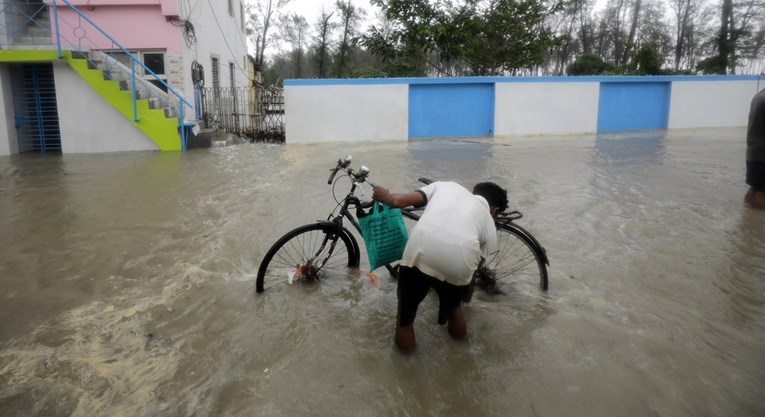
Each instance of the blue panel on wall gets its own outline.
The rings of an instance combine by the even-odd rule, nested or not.
[[[419,85],[410,85],[409,92],[409,137],[445,137],[468,136],[492,136],[494,123],[494,83],[472,83],[471,84]]]
[[[601,82],[600,87],[598,122],[598,132],[608,132],[649,129],[666,129],[668,125],[668,119],[671,83],[666,82],[625,83],[619,82]]]

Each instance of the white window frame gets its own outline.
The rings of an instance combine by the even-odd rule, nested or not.
[[[160,73],[155,72],[156,76],[166,84],[167,84],[167,53],[165,50],[147,49],[145,50],[128,50],[128,52],[134,56],[145,65],[145,56],[152,54],[162,54],[164,71]],[[155,80],[155,78],[143,68],[144,67],[137,64],[136,73],[140,75],[142,80],[151,81]],[[114,54],[127,58],[122,51],[116,50],[118,51],[111,50],[113,51],[104,51],[105,53]],[[126,59],[125,61],[117,59],[130,70],[130,62]]]

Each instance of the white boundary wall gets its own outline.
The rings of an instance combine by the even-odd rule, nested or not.
[[[599,82],[535,82],[533,83],[497,83],[495,89],[495,136],[583,133],[595,132],[597,128],[599,89]]]
[[[352,142],[357,141],[408,140],[408,84],[385,84],[383,85],[346,85],[298,86],[285,88],[285,125],[287,144],[344,141]]]
[[[483,77],[431,79],[413,78],[406,79],[342,80],[286,80],[285,85],[285,119],[286,139],[289,144],[318,142],[392,140],[407,140],[409,119],[409,84],[424,84],[495,83],[494,136],[596,133],[598,128],[598,114],[601,83],[655,83],[660,82],[671,83],[669,101],[668,128],[746,127],[751,98],[761,89],[765,88],[765,76],[703,76],[597,77]]]
[[[731,127],[748,125],[748,116],[751,100],[758,90],[758,80],[744,80],[742,81],[680,81],[672,83],[668,125],[669,129],[680,128]],[[759,84],[759,89],[765,88],[765,78]]]

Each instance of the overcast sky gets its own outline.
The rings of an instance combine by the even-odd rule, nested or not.
[[[291,0],[289,4],[287,5],[286,10],[290,12],[296,12],[305,17],[309,24],[313,26],[317,20],[321,13],[322,6],[324,6],[326,10],[334,10],[335,0]],[[368,19],[372,15],[374,8],[370,5],[368,0],[352,0],[352,4],[359,8],[366,9]]]
[[[295,12],[304,17],[307,21],[313,31],[318,18],[321,14],[322,6],[327,10],[332,12],[335,8],[335,0],[291,0],[284,10],[287,13]],[[368,0],[352,0],[352,4],[367,11],[367,20],[371,20],[376,9],[370,5]],[[277,52],[278,46],[272,46],[266,49],[266,55],[267,57]],[[365,31],[367,24],[361,26],[361,31]],[[251,54],[254,46],[250,45]],[[287,45],[281,45],[283,49]]]

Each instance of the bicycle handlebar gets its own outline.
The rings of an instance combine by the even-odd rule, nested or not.
[[[331,173],[328,179],[327,183],[331,185],[337,173],[341,170],[347,173],[348,175],[353,177],[358,183],[367,182],[373,187],[375,186],[372,182],[368,180],[369,168],[363,165],[362,165],[357,172],[350,168],[350,165],[352,161],[352,156],[348,154],[345,158],[339,159],[335,168],[331,169]]]
[[[331,170],[331,173],[327,182],[327,183],[331,185],[336,175],[340,168],[339,167]]]
[[[338,160],[336,167],[332,169],[327,183],[331,185],[334,178],[339,170],[343,169],[344,170],[349,167],[352,161],[352,155],[346,155],[346,157]]]

